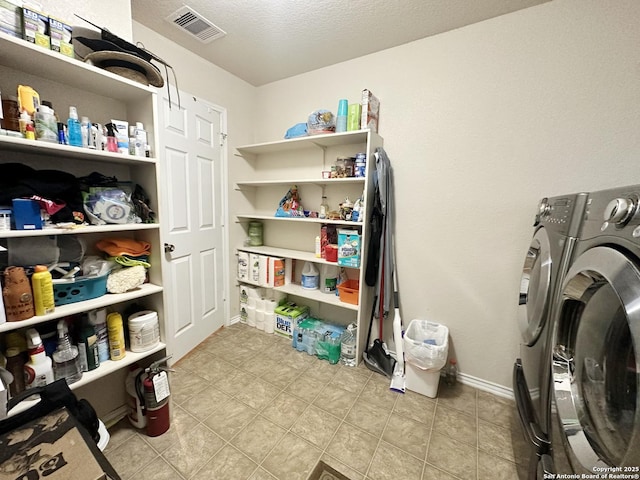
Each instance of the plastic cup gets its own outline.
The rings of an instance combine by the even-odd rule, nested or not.
[[[348,100],[346,99],[340,99],[339,102],[338,107],[337,116],[347,116],[348,110]]]

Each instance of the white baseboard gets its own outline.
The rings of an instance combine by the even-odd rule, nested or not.
[[[127,405],[123,405],[101,417],[100,420],[104,423],[107,428],[110,428],[121,420],[127,416],[129,410]]]
[[[513,400],[514,396],[513,389],[463,373],[459,373],[458,376],[460,383],[471,386],[478,389],[501,397]]]
[[[230,326],[240,322],[240,316],[238,315],[236,316],[231,318],[227,324],[227,326]]]

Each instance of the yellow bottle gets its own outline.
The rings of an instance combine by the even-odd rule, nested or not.
[[[126,356],[123,322],[121,315],[116,312],[112,312],[107,317],[107,327],[109,343],[110,356],[111,360],[120,360]]]
[[[50,273],[45,265],[38,265],[34,267],[34,272],[31,279],[34,299],[35,312],[37,316],[45,315],[54,312],[55,308],[54,297],[54,293],[51,273]]]

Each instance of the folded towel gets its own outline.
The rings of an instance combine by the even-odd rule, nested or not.
[[[150,254],[151,244],[144,241],[139,241],[127,238],[106,238],[96,242],[96,247],[105,252],[110,256],[116,257],[118,256],[125,255],[137,257],[138,256],[147,256]]]

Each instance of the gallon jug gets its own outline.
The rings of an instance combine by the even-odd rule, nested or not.
[[[336,293],[339,271],[338,267],[335,265],[328,265],[326,264],[321,266],[320,285],[320,290],[324,293]]]
[[[301,280],[302,288],[311,290],[318,289],[319,285],[319,274],[318,270],[313,262],[306,262],[302,271],[302,275]]]

